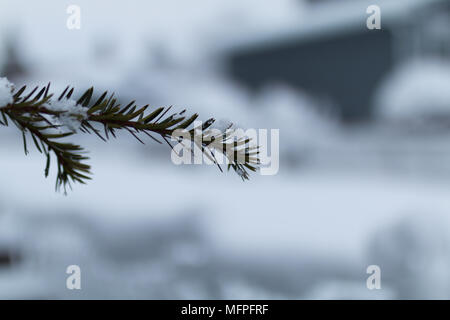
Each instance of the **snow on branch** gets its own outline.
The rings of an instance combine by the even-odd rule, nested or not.
[[[210,133],[201,133],[202,140],[198,138],[198,128],[192,126],[198,115],[185,116],[185,111],[169,114],[170,108],[160,108],[147,112],[149,106],[137,107],[134,100],[124,107],[119,104],[113,94],[109,95],[105,91],[93,104],[91,101],[94,94],[94,89],[90,88],[81,95],[78,100],[73,99],[74,88],[67,87],[56,99],[50,92],[50,84],[40,89],[36,87],[25,95],[26,86],[16,91],[15,87],[5,78],[0,78],[0,125],[7,126],[12,121],[22,133],[25,154],[29,154],[27,139],[31,138],[37,150],[46,156],[45,176],[48,177],[51,161],[51,154],[55,155],[57,168],[56,189],[63,187],[65,192],[72,182],[84,184],[91,178],[91,167],[85,163],[88,159],[83,148],[70,142],[66,142],[67,138],[79,133],[93,133],[104,141],[108,141],[111,136],[116,138],[116,131],[123,130],[128,132],[141,143],[143,143],[142,134],[161,144],[159,137],[171,146],[169,141],[175,132],[185,129],[189,134],[191,142],[199,147],[205,155],[215,161],[214,152],[219,151],[229,159],[228,169],[232,168],[244,180],[249,178],[248,171],[256,171],[259,164],[258,147],[250,146],[250,140],[244,137],[233,142],[232,154],[240,154],[239,159],[230,157],[228,134],[214,136],[214,143],[207,139],[202,138]],[[215,119],[209,119],[202,124],[201,132],[208,132],[207,129],[213,125]]]

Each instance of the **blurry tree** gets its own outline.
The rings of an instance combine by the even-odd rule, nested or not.
[[[13,78],[27,74],[27,69],[23,60],[20,56],[19,51],[18,45],[15,38],[9,37],[4,42],[4,61],[0,61],[0,74],[4,74],[6,77]]]

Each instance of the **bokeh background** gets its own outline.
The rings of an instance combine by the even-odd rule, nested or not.
[[[245,184],[234,173],[222,174],[214,166],[174,166],[170,160],[170,148],[150,142],[144,147],[126,135],[106,144],[89,135],[77,137],[89,150],[95,178],[86,186],[77,185],[67,196],[54,192],[54,177],[43,179],[45,160],[37,151],[25,157],[19,132],[13,128],[0,128],[0,298],[117,299],[382,299],[450,298],[450,0],[282,0],[261,2],[255,0],[131,1],[50,1],[0,0],[0,73],[18,85],[46,85],[50,80],[56,92],[71,84],[81,92],[93,85],[96,89],[114,91],[123,103],[135,99],[140,103],[199,112],[203,120],[211,116],[248,128],[280,129],[280,172],[274,176],[254,176]],[[66,290],[66,267],[75,263],[82,269],[82,291]],[[367,7],[373,3],[381,6],[382,30],[366,29]],[[382,290],[366,289],[366,268],[370,265],[381,266]],[[73,3],[81,7],[81,30],[66,29],[66,8]]]

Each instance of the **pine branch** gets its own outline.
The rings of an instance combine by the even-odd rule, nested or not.
[[[86,162],[85,151],[81,146],[64,141],[79,132],[95,135],[104,141],[108,141],[111,137],[116,137],[117,131],[124,130],[131,134],[135,139],[144,144],[142,133],[158,143],[163,143],[156,137],[159,137],[172,147],[169,141],[177,130],[186,130],[189,134],[191,144],[202,150],[203,154],[222,170],[215,156],[214,151],[218,151],[228,158],[228,169],[232,169],[238,173],[243,180],[249,179],[248,170],[255,172],[259,163],[258,148],[250,145],[251,140],[243,138],[232,139],[234,130],[229,130],[219,135],[210,132],[215,119],[209,119],[200,127],[192,127],[199,114],[185,116],[185,111],[170,114],[171,107],[167,108],[158,108],[147,113],[148,105],[138,108],[134,100],[125,106],[121,106],[113,96],[105,92],[92,104],[94,89],[90,88],[75,101],[72,97],[75,89],[68,87],[55,100],[53,94],[49,94],[50,84],[41,89],[37,87],[25,95],[26,85],[16,92],[12,86],[11,91],[12,97],[9,102],[2,106],[0,102],[0,125],[8,126],[10,122],[14,123],[22,133],[25,154],[29,154],[27,138],[31,137],[36,149],[46,157],[45,176],[49,175],[52,152],[56,158],[57,166],[56,189],[64,188],[64,192],[71,186],[71,182],[85,184],[90,179],[91,168]]]

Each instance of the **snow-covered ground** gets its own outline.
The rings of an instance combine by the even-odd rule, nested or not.
[[[247,184],[232,175],[222,175],[213,167],[198,168],[178,167],[155,160],[98,148],[92,155],[96,178],[86,187],[77,186],[67,197],[53,192],[53,181],[42,178],[43,161],[39,156],[24,157],[19,142],[0,161],[2,171],[0,228],[2,243],[19,255],[18,264],[0,271],[2,297],[20,297],[195,298],[289,297],[325,297],[381,298],[386,297],[427,297],[424,292],[415,291],[414,281],[438,297],[448,297],[450,293],[439,279],[442,274],[447,275],[450,258],[446,249],[450,221],[444,216],[449,206],[448,194],[450,186],[447,182],[425,181],[371,173],[339,173],[306,170],[284,171],[273,177],[254,176]],[[365,267],[370,264],[380,264],[386,273],[386,293],[372,293],[365,290]],[[84,284],[82,292],[74,293],[65,289],[65,267],[71,264],[82,265]],[[349,293],[342,278],[351,280],[348,290],[358,282],[360,289]],[[328,288],[336,281],[340,281],[341,292]],[[408,283],[408,291],[396,283]],[[429,278],[433,286],[422,282]],[[328,290],[336,293],[330,297]],[[429,268],[437,268],[438,274]]]
[[[115,91],[122,102],[134,99],[143,104],[166,105],[199,113],[203,119],[213,116],[245,127],[280,129],[280,173],[274,176],[253,175],[250,181],[244,183],[233,173],[221,174],[215,166],[175,166],[170,161],[170,149],[150,142],[144,147],[126,135],[107,144],[83,135],[78,139],[90,152],[94,178],[87,186],[77,186],[66,196],[54,192],[54,176],[43,178],[45,162],[40,154],[23,155],[22,138],[14,128],[1,128],[0,144],[0,256],[10,253],[11,263],[0,264],[0,298],[232,298],[236,299],[293,298],[329,299],[338,298],[384,299],[389,298],[450,298],[449,217],[450,161],[449,133],[433,123],[433,109],[440,118],[450,105],[450,99],[443,86],[449,79],[442,62],[418,61],[394,73],[380,89],[379,121],[370,125],[343,129],[332,116],[316,112],[320,100],[276,83],[255,96],[227,78],[222,69],[219,50],[241,39],[289,30],[305,12],[306,6],[290,0],[271,2],[255,11],[256,1],[199,1],[194,5],[178,1],[131,1],[126,3],[99,1],[78,1],[82,11],[82,30],[70,31],[65,28],[67,2],[43,1],[37,6],[25,1],[0,0],[0,25],[5,35],[17,34],[20,57],[29,72],[12,80],[17,84],[44,85],[51,80],[54,90],[60,90],[70,83],[81,91],[90,86]],[[80,265],[82,272],[82,291],[66,290],[66,267],[73,264]],[[368,290],[366,268],[374,263],[382,269],[382,290]],[[419,127],[410,117],[421,117],[426,110],[431,116]],[[0,65],[5,54],[0,47]]]

